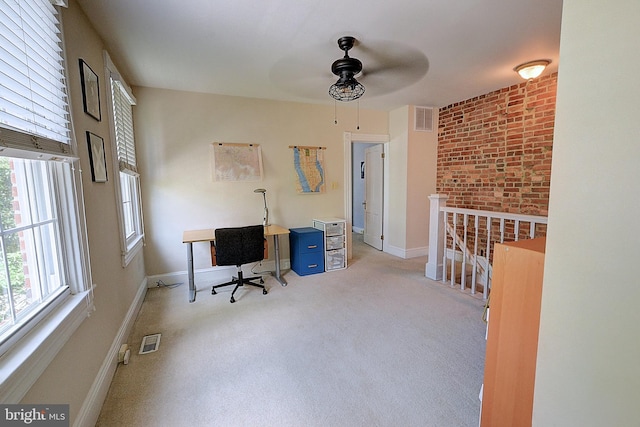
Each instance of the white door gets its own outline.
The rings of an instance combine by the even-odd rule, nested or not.
[[[369,245],[379,250],[382,250],[383,236],[383,171],[384,159],[383,155],[384,144],[379,144],[365,149],[365,190],[364,213],[364,242]]]

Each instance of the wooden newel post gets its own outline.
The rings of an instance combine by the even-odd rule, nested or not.
[[[442,280],[444,248],[445,233],[444,222],[444,214],[441,210],[441,207],[445,207],[448,199],[448,195],[436,194],[429,195],[430,205],[429,232],[429,238],[428,261],[425,268],[425,276],[433,280]]]

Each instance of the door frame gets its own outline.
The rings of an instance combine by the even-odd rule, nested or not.
[[[389,161],[388,157],[390,136],[387,134],[363,134],[348,132],[344,132],[343,136],[344,146],[344,202],[345,212],[344,216],[347,224],[347,255],[348,259],[352,259],[352,238],[351,240],[352,220],[352,144],[357,143],[380,143],[384,145],[384,149],[385,157],[383,163],[383,234],[388,228],[388,199],[387,195],[389,190],[389,176],[388,169]],[[383,239],[383,253],[385,250],[385,245]]]

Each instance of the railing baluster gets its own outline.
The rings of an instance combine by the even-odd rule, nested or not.
[[[463,230],[464,228],[463,235],[464,233],[462,252],[461,275],[460,287],[463,292],[466,288],[466,269],[468,252],[467,251],[468,219],[468,214],[465,213],[463,217]]]
[[[500,242],[502,243],[504,242],[505,226],[505,220],[504,218],[500,218]]]
[[[474,234],[474,248],[473,265],[472,276],[471,293],[474,294],[476,293],[477,280],[478,258],[478,246],[479,224],[479,216],[475,214],[474,227],[475,229]]]
[[[487,219],[487,236],[486,259],[486,265],[484,273],[484,282],[483,297],[485,300],[488,298],[489,282],[489,265],[491,245],[491,235],[492,221],[493,221],[492,217],[488,216]]]
[[[455,211],[453,214],[453,231],[452,242],[451,265],[451,271],[450,286],[454,288],[455,280],[455,254],[457,231],[457,214]]]
[[[446,265],[447,255],[447,244],[446,246],[448,231],[449,230],[448,223],[448,212],[444,212],[443,219],[444,217],[444,231],[443,235],[444,240],[443,245],[444,251],[443,249],[442,271],[442,279],[441,279],[443,283],[446,282],[446,269],[447,263]]]
[[[532,240],[535,236],[535,233],[536,223],[532,221],[530,223],[530,237]]]
[[[515,241],[518,241],[519,239],[519,228],[520,222],[517,220],[515,220],[514,229],[515,237]]]

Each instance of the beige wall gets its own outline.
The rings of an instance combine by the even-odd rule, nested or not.
[[[316,105],[174,91],[138,87],[136,93],[138,104],[134,109],[138,155],[142,178],[142,187],[146,232],[145,256],[148,276],[153,276],[186,271],[186,251],[181,239],[183,230],[262,223],[262,196],[253,192],[254,188],[266,188],[271,222],[288,228],[310,226],[314,217],[344,217],[344,131],[355,131],[355,106],[338,106],[338,125],[334,124],[334,109],[332,105]],[[211,180],[210,147],[211,142],[252,143],[261,145],[264,168],[264,180],[260,182],[215,182]],[[297,195],[294,182],[293,153],[289,145],[324,146],[327,189],[325,194]],[[382,111],[360,110],[360,133],[388,134],[387,113]],[[211,267],[207,244],[194,244],[195,269]],[[288,240],[285,236],[282,240],[283,258],[288,258]]]
[[[437,159],[438,137],[437,129],[438,117],[438,109],[433,107],[433,116],[434,130],[430,132],[414,130],[415,113],[414,115],[415,106],[410,106],[408,119],[408,152],[406,172],[407,186],[407,213],[406,217],[407,239],[406,247],[409,254],[424,255],[428,252],[429,232],[429,195],[436,193]]]
[[[389,210],[388,229],[384,230],[385,236],[385,247],[393,253],[400,253],[406,246],[407,242],[406,238],[407,232],[406,224],[407,210],[407,180],[408,136],[408,121],[409,107],[405,106],[394,110],[389,113],[389,130],[390,140],[388,157],[389,171],[389,193],[384,195],[388,200]]]
[[[640,357],[640,289],[637,272],[640,198],[640,129],[638,125],[640,84],[637,74],[640,64],[636,43],[640,36],[640,3],[636,1],[588,2],[580,0],[564,0],[563,10],[556,120],[549,209],[549,218],[533,416],[533,426],[631,426],[639,423]]]
[[[406,258],[424,255],[428,253],[429,205],[428,196],[436,191],[437,132],[414,131],[414,106],[405,106],[389,112],[390,134],[389,173],[389,205],[390,209],[389,230],[385,232],[385,245],[390,245],[395,249],[390,252]],[[434,108],[434,123],[437,123],[437,108]]]
[[[95,290],[95,313],[83,323],[24,398],[23,403],[69,403],[72,424],[84,402],[139,288],[144,283],[145,267],[141,254],[134,258],[128,268],[123,268],[121,262],[114,189],[112,151],[107,115],[106,92],[103,58],[103,44],[76,3],[72,0],[68,9],[64,9],[62,14],[65,36],[69,74],[68,83],[74,128],[83,175],[82,177],[93,281],[98,286]],[[78,58],[83,58],[99,76],[102,117],[102,121],[98,122],[83,112]],[[85,132],[88,130],[104,138],[107,160],[109,179],[107,183],[92,183]]]

